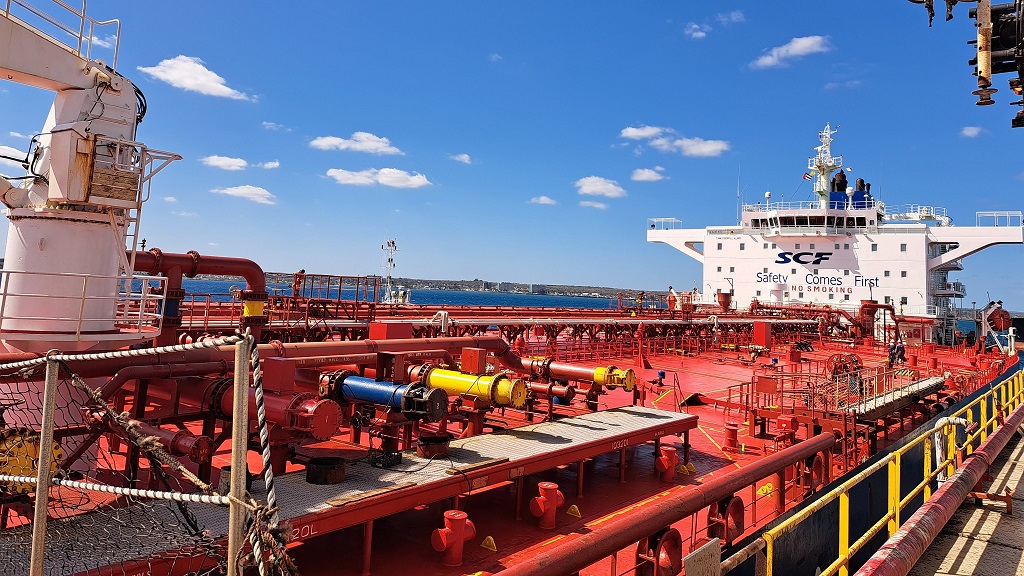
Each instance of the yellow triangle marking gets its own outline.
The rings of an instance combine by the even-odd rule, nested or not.
[[[689,471],[692,474],[696,473],[696,469],[694,463],[690,462],[686,464],[686,467]]]
[[[567,515],[573,516],[577,518],[581,518],[581,514],[579,510],[577,505],[574,504],[569,507],[566,512]]]
[[[490,536],[486,536],[480,546],[493,552],[497,551],[496,545],[494,539]]]

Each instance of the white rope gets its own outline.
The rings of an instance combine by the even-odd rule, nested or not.
[[[59,478],[53,478],[51,482],[53,485],[95,492],[107,493],[130,497],[181,502],[206,504],[220,506],[227,506],[230,502],[230,498],[226,496],[201,494],[190,494],[173,492],[135,489],[76,481],[67,480]],[[36,484],[37,478],[33,476],[20,476],[0,474],[0,482],[23,483]]]
[[[225,337],[186,344],[151,348],[144,348],[85,354],[70,354],[56,353],[34,359],[0,365],[0,371],[15,370],[42,365],[49,359],[68,362],[74,362],[146,356],[208,348],[234,344],[241,340],[241,336],[229,336]]]

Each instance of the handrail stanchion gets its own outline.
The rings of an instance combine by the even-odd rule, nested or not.
[[[229,495],[230,496],[227,558],[228,576],[237,576],[241,573],[238,566],[239,551],[244,542],[246,526],[246,509],[243,505],[247,472],[249,386],[249,366],[250,348],[248,338],[243,338],[236,345],[234,374],[231,465]],[[257,558],[257,563],[263,559]]]
[[[59,365],[56,360],[48,359],[46,365],[38,459],[37,481],[35,489],[36,498],[34,511],[30,565],[30,576],[43,576],[46,535],[48,498],[52,474],[54,415]]]

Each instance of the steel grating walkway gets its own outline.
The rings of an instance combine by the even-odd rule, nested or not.
[[[335,485],[306,484],[304,470],[275,477],[281,519],[290,521],[295,539],[311,537],[482,488],[601,454],[620,450],[671,435],[683,436],[685,449],[689,430],[696,428],[698,416],[635,406],[628,406],[452,441],[447,457],[419,458],[414,451],[404,451],[402,463],[389,469],[375,468],[363,461],[347,464],[345,481]],[[113,539],[103,536],[110,528],[83,515],[81,521],[53,522],[47,528],[61,527],[51,535],[48,529],[47,574],[63,574],[96,567],[125,558],[126,550]],[[147,573],[162,573],[157,555],[178,544],[165,538],[137,539],[130,551],[141,563],[129,562],[133,566],[144,566]],[[228,514],[227,508],[191,504],[190,510],[206,533],[216,538],[226,535]],[[10,558],[0,574],[27,574],[27,549],[25,560]],[[252,492],[256,498],[265,502],[265,488],[261,477],[253,483]],[[65,546],[60,543],[70,535],[91,545]],[[151,514],[149,522],[173,522],[171,517],[162,520]],[[121,573],[121,569],[100,568],[99,573]],[[126,511],[148,504],[128,506]]]
[[[944,384],[945,378],[938,376],[924,379],[895,389],[849,406],[848,409],[856,413],[858,418],[872,420],[891,413],[914,402],[915,398],[925,397],[940,390]]]
[[[361,508],[361,513],[330,522],[330,529],[334,530],[463,493],[600,454],[618,450],[666,435],[684,435],[697,424],[697,416],[635,406],[629,406],[457,440],[451,443],[447,457],[423,458],[410,451],[404,451],[402,463],[389,469],[375,468],[362,461],[347,464],[345,481],[336,485],[313,485],[305,482],[305,471],[291,473],[275,478],[281,518],[291,520],[298,539],[327,531],[304,527],[303,519],[315,523],[317,514]],[[204,510],[197,513],[201,523],[220,535],[226,533],[226,514],[221,510]],[[253,492],[260,499],[265,499],[263,482],[254,481]]]

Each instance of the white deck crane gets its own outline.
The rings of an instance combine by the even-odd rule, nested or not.
[[[91,58],[93,38],[98,27],[117,27],[113,45],[119,46],[119,21],[98,22],[62,3],[54,4],[69,12],[52,17],[23,0],[12,0],[0,12],[0,74],[8,80],[57,92],[41,132],[33,141],[25,161],[27,175],[0,179],[0,196],[10,223],[0,295],[0,338],[10,350],[43,351],[60,342],[61,349],[113,348],[144,340],[160,327],[148,283],[132,275],[141,206],[149,195],[149,182],[154,174],[181,156],[149,149],[135,140],[137,126],[145,111],[145,98],[129,80],[116,72],[116,51],[112,66]],[[31,19],[71,37],[70,45],[60,42],[19,18]]]

